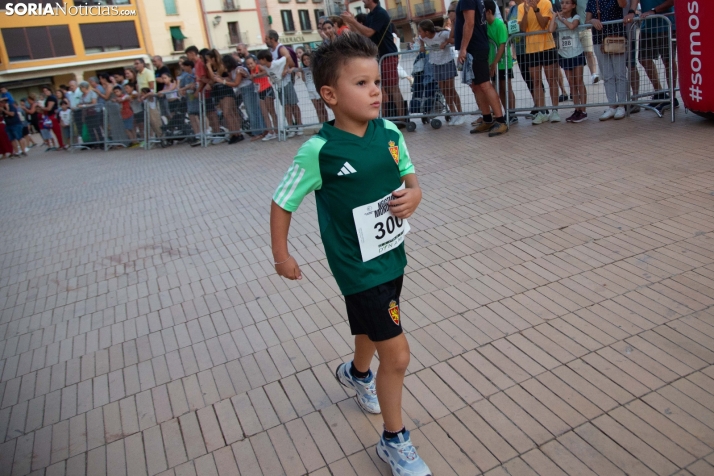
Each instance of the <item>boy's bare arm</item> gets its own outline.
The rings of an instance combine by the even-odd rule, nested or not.
[[[402,178],[406,188],[402,190],[394,191],[393,194],[396,198],[390,202],[390,207],[393,214],[398,218],[409,218],[414,212],[418,206],[422,198],[422,194],[416,174],[412,173],[404,176]]]
[[[288,247],[288,235],[292,214],[282,208],[272,200],[271,205],[270,220],[271,244],[276,271],[279,275],[292,280],[301,279],[301,272],[295,259],[289,254]]]

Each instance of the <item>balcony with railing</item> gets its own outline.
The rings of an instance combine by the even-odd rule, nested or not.
[[[389,15],[392,21],[402,20],[407,18],[407,10],[403,5],[398,5],[394,8],[388,9]]]
[[[244,42],[243,40],[247,40],[249,37],[247,31],[241,31],[239,32],[231,33],[229,32],[226,36],[228,43],[228,45],[233,46],[237,45]]]
[[[444,10],[442,2],[437,3],[432,0],[423,0],[423,2],[415,3],[411,3],[412,11],[412,15],[415,17],[429,17],[438,14],[444,14]]]
[[[235,11],[240,10],[240,6],[238,2],[238,0],[223,0],[223,11]]]

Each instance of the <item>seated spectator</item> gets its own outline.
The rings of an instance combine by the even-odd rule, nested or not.
[[[309,96],[314,106],[320,123],[328,122],[328,113],[324,102],[317,91],[313,79],[311,67],[311,58],[310,54],[304,53],[301,58],[301,62],[303,66],[300,71],[301,71],[302,79],[305,84]]]
[[[275,93],[272,87],[265,67],[255,62],[252,57],[246,58],[246,65],[250,71],[253,81],[257,86],[260,105],[265,125],[268,133],[261,139],[267,141],[277,138],[278,122],[274,103],[275,97]]]

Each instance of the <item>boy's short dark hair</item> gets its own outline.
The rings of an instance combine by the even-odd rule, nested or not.
[[[260,50],[257,55],[257,59],[260,60],[262,59],[268,61],[268,62],[272,62],[273,58],[272,57],[272,53],[268,50]]]
[[[339,36],[334,40],[327,43],[322,43],[318,49],[312,54],[312,66],[313,78],[318,94],[322,86],[333,86],[336,84],[340,74],[346,63],[350,60],[358,58],[371,58],[376,60],[378,52],[377,47],[371,40],[364,36],[357,34],[348,34]]]
[[[182,63],[183,66],[187,66],[192,68],[195,66],[194,62],[188,59],[184,59]]]
[[[198,55],[199,51],[197,47],[193,45],[185,49],[185,54],[188,54],[192,52]]]
[[[112,90],[117,90],[122,91],[122,87],[123,86],[117,85],[113,87]]]
[[[434,33],[436,32],[434,24],[431,20],[423,20],[418,24],[418,28],[426,32],[430,33]]]
[[[495,3],[494,0],[484,0],[484,5],[485,11],[489,11],[493,14],[495,15],[496,9],[497,8]]]

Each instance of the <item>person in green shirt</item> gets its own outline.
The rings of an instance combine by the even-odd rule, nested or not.
[[[497,7],[494,0],[485,0],[484,3],[487,26],[487,34],[490,40],[489,64],[492,81],[495,87],[496,77],[496,71],[498,70],[499,91],[500,99],[505,109],[506,105],[506,81],[508,81],[508,107],[511,112],[509,113],[511,124],[519,121],[512,110],[516,108],[516,101],[511,82],[513,78],[513,60],[510,48],[505,48],[509,37],[507,28],[503,20],[496,17],[496,11]]]
[[[355,337],[355,352],[352,362],[338,365],[335,376],[341,384],[356,391],[358,403],[366,412],[383,414],[384,431],[377,446],[377,454],[391,466],[394,475],[431,476],[431,471],[418,455],[402,422],[401,400],[404,377],[410,358],[409,346],[402,329],[399,301],[406,261],[403,239],[408,229],[407,218],[411,216],[421,201],[422,193],[402,134],[393,123],[378,117],[382,98],[376,45],[363,35],[342,35],[318,48],[312,59],[313,81],[321,98],[334,112],[334,121],[324,123],[320,132],[302,145],[274,195],[270,215],[271,241],[276,270],[279,275],[292,280],[302,278],[299,266],[288,250],[288,234],[292,216],[305,196],[314,191],[321,237],[330,268],[344,297],[351,332]],[[376,349],[380,363],[376,376],[369,368]]]

